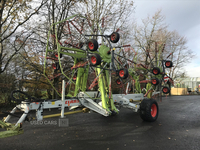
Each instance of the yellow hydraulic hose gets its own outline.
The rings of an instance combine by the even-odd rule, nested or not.
[[[48,118],[57,117],[62,115],[60,113],[58,114],[47,115],[43,116],[43,119]],[[84,112],[84,110],[76,110],[78,111],[65,112],[64,115],[66,115],[78,113]]]

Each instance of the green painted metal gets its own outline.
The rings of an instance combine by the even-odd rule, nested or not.
[[[112,95],[112,92],[111,94],[111,98],[109,98],[109,102],[110,108],[111,110],[116,112],[119,113],[119,112],[115,106],[114,103]],[[109,81],[110,81],[109,75],[110,76],[109,74],[109,70],[105,70],[106,77],[107,83],[107,87],[111,86]],[[109,90],[109,88],[107,89]],[[108,92],[109,92],[110,91],[108,91]]]
[[[150,90],[150,89],[152,85],[151,83],[147,83],[146,85],[146,89],[147,91]],[[152,91],[151,91],[147,94],[147,98],[151,98],[152,96]]]
[[[99,53],[102,58],[103,61],[109,63],[111,62],[111,54],[108,54],[108,52],[110,49],[110,48],[104,45],[101,45],[99,48]]]
[[[45,58],[47,57],[49,50],[50,52],[49,45],[49,40],[51,36],[51,32],[54,25],[55,26],[60,23],[62,23],[73,18],[77,16],[81,16],[79,14],[75,14],[75,15],[69,17],[59,22],[57,22],[51,25],[48,32],[47,40],[46,49]],[[43,72],[45,76],[45,73],[46,69],[45,71],[46,65],[46,58],[44,61],[44,71]],[[57,38],[57,34],[56,36],[57,46],[59,43]],[[85,18],[83,16],[80,17]],[[57,33],[57,31],[54,32]]]
[[[139,76],[138,75],[137,77],[132,69],[129,69],[129,73],[132,77],[133,78],[135,83],[134,82],[136,90],[135,93],[141,93],[141,88],[139,80]]]
[[[98,80],[99,90],[101,94],[102,106],[103,108],[107,110],[111,110],[117,112],[118,114],[118,111],[115,106],[114,103],[112,96],[112,95],[111,93],[111,98],[109,98],[109,89],[110,83],[109,74],[109,70],[104,70],[101,74],[101,69],[99,68],[95,69],[97,70],[97,74],[100,74]]]
[[[24,132],[22,128],[21,128],[19,123],[16,127],[14,124],[8,123],[5,122],[0,120],[0,127],[8,131],[4,131],[0,132],[0,138],[4,138],[16,135],[22,134]]]
[[[89,71],[89,64],[86,69],[85,67],[85,73],[83,75],[82,82],[83,80],[82,85],[82,91],[85,92],[86,90],[87,82]]]
[[[81,84],[83,80],[84,68],[78,68],[77,76],[76,81],[76,83],[74,95],[75,96],[78,94],[79,90],[80,87],[82,90],[81,86],[82,88]]]
[[[4,131],[0,132],[0,138],[4,138],[13,136],[17,135],[22,134],[24,133],[23,129],[19,129],[21,130],[12,130]]]
[[[108,104],[108,100],[106,92],[104,87],[107,85],[104,85],[103,78],[103,73],[101,73],[101,69],[99,68],[96,69],[98,74],[100,74],[98,80],[99,89],[101,94],[102,106],[103,108],[109,111],[108,105],[106,104]],[[100,67],[100,65],[99,65],[96,67]]]

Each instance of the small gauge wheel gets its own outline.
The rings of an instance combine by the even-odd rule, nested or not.
[[[92,51],[96,51],[98,48],[98,42],[94,39],[90,39],[89,41],[88,39],[87,45],[89,50]]]
[[[172,61],[165,61],[165,64],[166,68],[171,68],[173,65]]]
[[[158,85],[159,83],[159,79],[157,78],[153,78],[151,81],[152,84],[154,85]]]
[[[96,65],[100,65],[101,63],[101,59],[100,55],[95,53],[94,55],[93,53],[90,57],[90,61],[91,65],[96,66]]]
[[[117,43],[119,41],[120,37],[119,33],[115,32],[113,32],[110,36],[110,41],[113,43]]]
[[[152,72],[155,76],[156,75],[160,74],[160,69],[158,67],[154,67],[152,70]]]
[[[162,89],[162,91],[164,94],[168,94],[170,91],[169,87],[164,86]]]
[[[126,79],[128,76],[128,70],[124,68],[125,69],[120,69],[118,73],[118,76],[123,79]]]

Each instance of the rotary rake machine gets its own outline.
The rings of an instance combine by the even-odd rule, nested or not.
[[[157,101],[153,98],[160,96],[162,92],[166,94],[169,93],[169,87],[165,86],[166,82],[163,80],[166,76],[165,69],[172,67],[172,61],[161,60],[161,67],[154,67],[153,63],[148,67],[141,64],[138,64],[133,60],[128,59],[123,48],[129,47],[129,45],[119,46],[115,46],[121,37],[117,31],[109,35],[95,34],[87,34],[85,28],[92,26],[87,18],[75,15],[52,25],[49,31],[44,62],[44,75],[61,99],[42,100],[30,96],[24,92],[18,90],[11,93],[13,100],[20,102],[11,112],[7,112],[8,116],[1,121],[0,122],[0,127],[4,128],[8,131],[1,132],[0,137],[6,137],[23,133],[21,126],[23,121],[33,119],[40,121],[46,118],[58,116],[64,117],[64,115],[73,113],[93,111],[104,116],[109,116],[118,114],[121,107],[128,108],[135,112],[139,112],[142,120],[151,122],[157,119],[159,110]],[[62,24],[64,25],[65,35],[68,34],[68,39],[63,41],[58,40],[57,31],[57,25]],[[49,108],[61,108],[61,113],[43,116],[43,110]],[[59,77],[62,79],[62,91],[60,95],[58,87],[54,87],[52,80]],[[58,73],[51,77],[46,74],[48,62],[53,62],[52,68]],[[19,119],[16,124],[7,123],[12,116],[19,117]],[[32,110],[36,110],[36,117],[32,118],[28,117],[28,113]],[[140,80],[140,70],[146,71],[146,75],[142,75],[147,79],[143,80]],[[83,29],[84,21],[78,23],[77,18],[86,19],[87,23]],[[119,94],[113,94],[114,87],[121,89]],[[22,116],[17,116],[15,113],[17,109],[23,111]],[[72,60],[73,65],[69,68],[70,63],[66,64],[66,55],[68,60]],[[71,112],[63,112],[67,106],[70,110],[81,109]],[[56,49],[51,47],[51,41],[55,41],[56,45]],[[55,27],[55,35],[51,35],[52,28]],[[80,36],[73,35],[74,31],[78,32]],[[102,41],[100,45],[98,42],[100,37]],[[147,85],[141,89],[141,84]]]

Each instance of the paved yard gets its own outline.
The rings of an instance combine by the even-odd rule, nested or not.
[[[57,127],[59,126],[54,124],[43,125],[31,125],[31,123],[27,122],[23,124],[24,134],[3,139],[0,139],[0,149],[3,150],[9,149],[10,150],[29,150],[33,149],[54,150],[117,150],[131,150],[135,149],[144,150],[190,150],[194,149],[195,150],[200,149],[200,96],[173,96],[169,97],[163,97],[162,103],[159,103],[159,116],[156,122],[150,123],[142,121],[139,114],[135,113],[130,110],[121,108],[119,115],[112,117],[107,117],[107,118],[95,113],[89,113],[85,114],[81,113],[66,116],[69,120],[69,127]],[[45,119],[49,122],[58,122],[58,118]],[[59,113],[57,109],[52,112]]]

